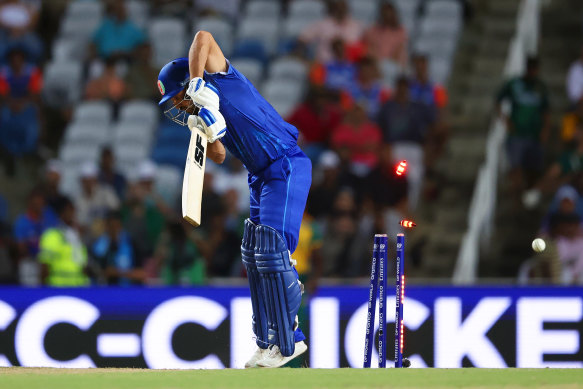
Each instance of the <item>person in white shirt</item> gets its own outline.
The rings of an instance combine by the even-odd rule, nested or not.
[[[120,201],[115,192],[109,185],[100,184],[98,181],[98,167],[94,162],[89,162],[82,165],[80,172],[80,180],[81,192],[74,198],[75,207],[77,211],[77,220],[86,238],[96,237],[103,232],[103,223],[107,212],[120,208]]]
[[[577,102],[583,97],[583,47],[581,50],[580,56],[577,60],[572,63],[569,69],[566,82],[566,88],[568,97],[571,103],[575,104]]]

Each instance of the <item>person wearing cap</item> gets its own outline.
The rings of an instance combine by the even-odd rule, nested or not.
[[[80,184],[81,188],[80,192],[74,199],[75,208],[77,209],[77,219],[82,231],[86,238],[94,237],[100,234],[103,230],[103,222],[107,212],[116,209],[120,208],[120,201],[112,188],[98,182],[98,169],[96,164],[92,162],[88,162],[83,164],[80,170]]]
[[[59,186],[61,181],[62,173],[62,165],[59,160],[51,159],[46,163],[42,187],[42,190],[45,196],[46,205],[52,209],[56,214],[56,209],[59,202],[62,201],[65,196],[61,192]]]
[[[41,280],[44,285],[59,287],[71,287],[88,286],[90,283],[87,273],[88,256],[86,248],[82,241],[81,236],[77,228],[75,218],[75,208],[71,200],[64,198],[57,204],[57,210],[59,217],[59,223],[56,227],[48,229],[43,233],[40,239],[38,259],[41,264]]]
[[[246,220],[241,248],[242,260],[247,272],[252,299],[252,322],[257,348],[244,367],[279,367],[306,352],[305,336],[299,327],[297,315],[301,303],[303,286],[299,280],[291,256],[296,249],[301,222],[311,182],[311,162],[298,145],[298,130],[282,118],[279,114],[260,94],[250,81],[227,60],[211,34],[200,30],[194,38],[187,58],[178,58],[165,65],[160,71],[158,85],[162,98],[159,105],[171,105],[164,111],[173,121],[191,128],[198,127],[208,134],[207,157],[217,163],[223,163],[227,150],[247,167],[250,196],[250,218]]]

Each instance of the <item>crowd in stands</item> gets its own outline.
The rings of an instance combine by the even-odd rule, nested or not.
[[[539,230],[539,235],[547,241],[547,249],[524,263],[519,274],[521,280],[525,282],[532,278],[539,278],[566,285],[583,284],[583,87],[583,57],[573,62],[566,77],[566,95],[568,99],[568,107],[552,107],[557,112],[563,112],[556,136],[551,137],[551,109],[549,92],[545,83],[539,76],[538,58],[528,58],[524,75],[508,81],[497,96],[498,104],[507,99],[511,103],[510,113],[506,115],[508,128],[507,153],[515,205],[528,210],[546,208]],[[552,147],[558,142],[558,150]],[[552,138],[560,141],[555,143]]]
[[[239,255],[243,221],[248,215],[249,200],[246,169],[230,156],[221,167],[208,161],[204,182],[202,226],[194,229],[181,219],[180,187],[189,133],[156,115],[153,151],[130,162],[123,150],[120,131],[128,129],[129,106],[133,100],[154,105],[160,99],[156,84],[161,48],[137,17],[128,18],[130,2],[108,1],[106,11],[89,36],[89,45],[75,47],[66,55],[79,56],[83,67],[81,87],[72,100],[47,92],[41,100],[43,61],[56,58],[65,45],[42,44],[35,26],[41,2],[28,0],[0,1],[0,42],[8,42],[1,56],[0,95],[4,102],[0,118],[0,153],[8,175],[14,175],[14,160],[43,146],[52,150],[54,156],[40,167],[42,179],[28,195],[25,209],[12,221],[0,195],[0,282],[53,286],[171,284],[199,285],[214,277],[244,277]],[[268,57],[264,69],[283,57],[302,64],[306,76],[301,85],[305,98],[281,114],[300,131],[299,144],[314,163],[313,182],[294,258],[298,261],[298,270],[310,289],[317,277],[361,277],[368,273],[371,234],[380,231],[396,234],[399,220],[412,215],[431,193],[424,190],[425,177],[447,142],[447,127],[444,109],[447,105],[447,91],[431,78],[429,54],[413,47],[411,26],[400,23],[400,9],[392,2],[374,0],[373,19],[367,22],[352,17],[354,1],[330,0],[323,17],[310,23]],[[239,12],[254,1],[198,1],[194,7],[191,1],[151,1],[149,15],[185,18],[186,14],[236,25]],[[120,129],[99,147],[97,161],[81,148],[80,156],[67,149],[84,124],[78,105],[90,104],[109,113]],[[408,160],[408,177],[396,177],[393,170],[400,160]],[[247,41],[232,50],[234,65],[247,58],[235,55]],[[283,14],[297,0],[280,2]],[[415,16],[423,12],[423,1],[415,1]],[[125,143],[142,143],[139,131]],[[44,73],[54,78],[56,67],[47,65]],[[101,133],[94,128],[84,135],[96,138]],[[260,88],[263,70],[256,86],[265,93],[268,81]],[[392,80],[387,83],[386,68],[391,68]],[[99,116],[89,124],[98,126]],[[460,5],[457,0],[439,0]],[[55,107],[55,98],[64,103]],[[187,46],[179,49],[186,56]],[[46,124],[40,119],[47,112]],[[72,83],[74,73],[66,75]],[[165,41],[172,46],[171,35]]]

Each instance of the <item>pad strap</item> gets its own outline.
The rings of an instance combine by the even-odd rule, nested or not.
[[[295,349],[294,324],[301,302],[301,289],[297,275],[290,261],[290,255],[285,240],[276,230],[271,227],[263,225],[257,225],[256,230],[255,257],[257,269],[260,275],[263,289],[266,293],[268,326],[268,340],[270,344],[278,345],[283,356],[291,356]]]
[[[250,288],[253,315],[252,320],[253,331],[255,332],[257,346],[264,349],[268,348],[268,323],[266,309],[266,302],[259,273],[256,266],[254,254],[255,242],[255,235],[256,225],[250,219],[246,219],[241,248],[242,261],[246,269]]]

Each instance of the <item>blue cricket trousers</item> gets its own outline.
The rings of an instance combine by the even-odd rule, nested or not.
[[[250,219],[255,223],[269,226],[277,230],[285,239],[290,253],[294,252],[297,246],[300,227],[311,183],[312,166],[308,157],[298,147],[289,154],[275,161],[269,166],[257,174],[249,174],[248,180],[250,191]]]

